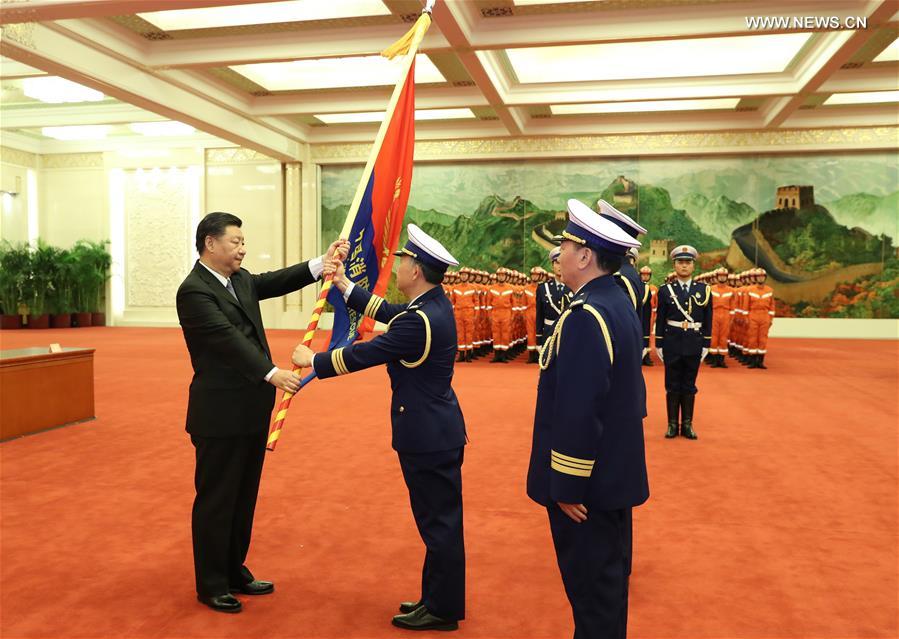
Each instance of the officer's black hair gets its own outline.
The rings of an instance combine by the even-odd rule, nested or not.
[[[213,212],[208,214],[202,219],[198,225],[196,233],[196,249],[198,254],[202,255],[205,249],[205,238],[209,236],[214,238],[218,238],[224,235],[228,226],[234,226],[241,227],[242,223],[241,219],[231,213],[221,212]]]
[[[425,279],[428,283],[436,285],[442,284],[445,273],[440,272],[426,265],[422,262],[416,259],[414,262],[420,268]]]
[[[590,247],[596,258],[597,264],[600,269],[609,273],[614,273],[620,270],[624,256],[611,254],[606,251],[591,247]]]

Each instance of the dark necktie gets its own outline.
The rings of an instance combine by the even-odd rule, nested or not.
[[[237,296],[230,279],[228,279],[226,283],[226,289],[234,298],[239,303]]]

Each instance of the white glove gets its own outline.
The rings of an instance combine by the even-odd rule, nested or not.
[[[708,353],[709,348],[703,348],[701,354],[701,363],[705,359]]]
[[[664,361],[663,353],[661,348],[656,348],[656,350],[658,357],[661,362],[665,362]]]
[[[642,352],[642,356],[644,359],[649,352],[649,348],[647,347],[648,348],[644,348]]]

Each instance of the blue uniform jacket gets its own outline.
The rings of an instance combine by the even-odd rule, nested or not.
[[[659,287],[658,296],[656,326],[656,348],[663,348],[663,353],[690,356],[700,356],[702,349],[710,347],[713,316],[710,300],[710,287],[703,283],[691,281],[689,289],[685,291],[678,281]],[[684,322],[701,325],[699,327],[687,328],[670,326],[667,321]]]
[[[617,281],[627,295],[637,313],[639,318],[642,314],[643,299],[645,292],[645,285],[640,278],[638,271],[629,262],[624,261],[615,276]]]
[[[419,453],[449,450],[466,445],[466,435],[463,415],[451,384],[457,350],[457,336],[452,306],[439,285],[408,304],[390,304],[358,286],[353,288],[347,302],[350,307],[388,325],[387,331],[371,340],[315,355],[313,365],[318,377],[323,379],[385,364],[391,381],[392,394],[391,413],[393,448],[399,452]]]
[[[565,299],[572,292],[563,284],[554,280],[539,284],[536,294],[536,332],[538,344],[542,346],[546,339],[552,332],[555,324],[564,309]]]
[[[577,293],[542,350],[531,457],[527,481],[528,496],[544,506],[553,502],[576,503],[603,510],[631,507],[645,502],[649,497],[642,422],[645,411],[645,387],[641,369],[642,338],[639,320],[630,300],[610,274],[592,280]]]

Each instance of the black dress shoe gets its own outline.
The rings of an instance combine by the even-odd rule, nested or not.
[[[415,602],[402,602],[399,607],[400,612],[404,614],[410,613],[416,610],[423,605],[422,599]]]
[[[225,595],[207,596],[198,595],[198,600],[212,609],[219,612],[232,613],[237,613],[241,612],[242,608],[241,602],[230,594],[223,594]]]
[[[452,631],[458,629],[458,622],[453,620],[448,620],[442,619],[431,614],[424,605],[422,605],[410,613],[401,615],[394,616],[392,620],[393,625],[404,629],[415,630],[427,630]]]
[[[274,590],[274,583],[265,581],[255,580],[236,587],[229,588],[231,593],[240,593],[248,595],[263,595],[272,593]]]

